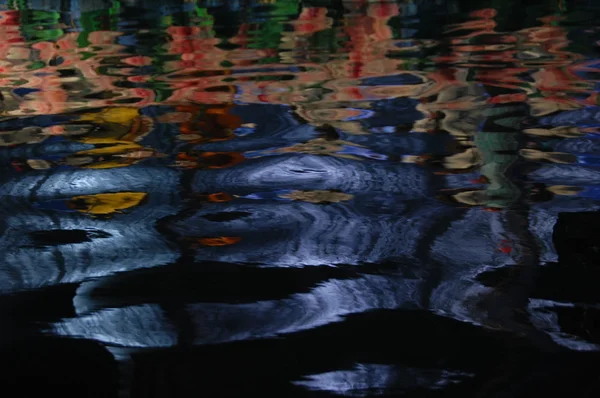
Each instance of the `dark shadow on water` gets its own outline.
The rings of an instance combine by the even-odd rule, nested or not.
[[[115,397],[468,397],[599,397],[600,299],[597,288],[600,275],[600,109],[598,99],[599,8],[591,1],[541,0],[533,2],[261,0],[160,2],[151,0],[35,1],[0,1],[0,257],[0,381],[8,396]]]

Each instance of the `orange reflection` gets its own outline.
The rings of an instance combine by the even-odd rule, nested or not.
[[[202,245],[215,247],[220,246],[225,246],[235,244],[241,241],[242,237],[214,237],[212,238],[202,238],[198,239],[198,243]]]

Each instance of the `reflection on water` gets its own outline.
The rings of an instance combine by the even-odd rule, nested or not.
[[[598,94],[599,8],[592,1],[544,0],[528,3],[483,1],[379,1],[275,0],[158,2],[153,0],[23,1],[0,2],[0,142],[1,186],[0,340],[4,358],[14,366],[0,376],[5,384],[22,390],[21,397],[55,390],[64,396],[186,397],[196,395],[236,397],[252,394],[286,397],[370,396],[538,396],[560,392],[564,396],[596,396],[600,391],[594,371],[599,363],[598,229],[600,202],[600,109]]]

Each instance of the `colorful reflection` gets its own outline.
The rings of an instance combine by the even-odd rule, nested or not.
[[[598,10],[584,1],[541,0],[530,6],[487,0],[476,6],[465,1],[296,0],[159,2],[154,0],[10,1],[0,3],[0,166],[0,247],[5,255],[0,267],[0,321],[7,323],[6,345],[58,337],[61,344],[94,344],[118,363],[122,394],[166,396],[241,396],[239,384],[261,396],[398,396],[405,393],[456,396],[507,392],[500,385],[530,385],[528,370],[554,363],[582,363],[598,350],[596,289],[597,232],[582,220],[596,220],[600,204],[598,70]],[[498,357],[514,372],[497,376]],[[264,357],[267,364],[256,367],[248,358]],[[152,365],[161,386],[148,381]],[[247,382],[221,383],[224,376]]]

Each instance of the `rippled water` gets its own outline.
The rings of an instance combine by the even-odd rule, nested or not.
[[[501,1],[252,0],[163,2],[156,0],[0,1],[0,250],[0,352],[5,366],[0,378],[15,397],[45,396],[53,392],[63,397],[324,397],[345,396],[472,397],[599,396],[600,300],[600,105],[597,90],[600,74],[600,5],[591,0]]]

